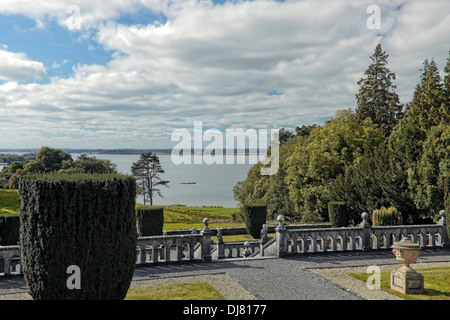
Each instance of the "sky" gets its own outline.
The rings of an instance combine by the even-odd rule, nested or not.
[[[0,149],[11,148],[23,149],[39,147],[100,149],[131,148],[141,149],[172,148],[178,143],[170,138],[176,129],[193,129],[195,121],[201,121],[204,130],[213,128],[225,133],[226,129],[271,129],[284,127],[292,130],[297,126],[323,123],[335,115],[337,110],[355,108],[358,82],[371,62],[369,58],[379,42],[389,55],[388,68],[397,75],[395,84],[402,103],[408,103],[411,99],[425,59],[435,59],[442,76],[450,48],[450,1],[446,0],[369,0],[298,0],[294,1],[256,0],[252,1],[228,0],[2,0],[0,4]]]

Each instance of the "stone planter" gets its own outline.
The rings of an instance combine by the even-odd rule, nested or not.
[[[422,275],[410,267],[410,264],[416,263],[421,251],[419,244],[413,242],[408,238],[403,238],[400,242],[395,242],[392,248],[397,260],[403,263],[405,265],[400,268],[391,272],[391,279],[390,288],[406,294],[420,294],[424,293],[424,279]]]

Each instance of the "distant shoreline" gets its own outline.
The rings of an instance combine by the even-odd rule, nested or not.
[[[149,152],[153,152],[158,155],[171,155],[172,149],[73,149],[61,148],[60,150],[64,151],[68,153],[76,153],[99,154],[106,154],[123,155],[140,154]],[[221,151],[212,152],[212,155],[232,155],[230,154],[239,155],[254,155],[258,154],[259,150],[219,150]],[[40,149],[0,149],[0,153],[6,153],[10,154],[19,153],[37,153]],[[180,155],[194,155],[203,154],[204,150],[186,150],[186,152],[181,152]],[[266,150],[262,150],[259,152],[266,152]]]

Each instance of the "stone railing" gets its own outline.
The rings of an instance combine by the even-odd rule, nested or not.
[[[22,270],[20,262],[20,250],[18,245],[12,246],[0,246],[0,273],[3,273],[4,276],[22,274]]]
[[[204,262],[211,261],[212,244],[211,241],[211,231],[208,226],[210,222],[208,218],[203,219],[204,227],[199,233],[197,230],[193,229],[190,234],[177,234],[157,236],[139,237],[137,241],[137,264],[167,262],[176,262],[199,260]]]
[[[274,227],[263,226],[260,240],[240,242],[223,242],[223,235],[245,234],[245,228],[229,228],[209,229],[209,218],[204,219],[204,228],[199,231],[195,229],[189,230],[165,232],[162,236],[141,237],[137,238],[136,259],[136,265],[191,261],[207,262],[217,259],[260,257],[281,257],[289,255],[320,252],[355,251],[360,251],[390,249],[392,244],[404,237],[409,237],[423,247],[450,247],[450,243],[445,216],[445,211],[440,211],[441,218],[437,224],[423,225],[408,225],[381,227],[371,227],[367,220],[368,216],[367,212],[362,214],[363,221],[358,227],[336,228],[304,225],[294,226],[287,226],[283,224],[284,216],[278,216],[278,226]],[[19,246],[0,246],[0,274],[7,275],[22,274],[20,262],[20,251]],[[276,233],[275,238],[268,240],[268,233]],[[213,243],[211,236],[217,236],[217,242]]]
[[[390,249],[393,242],[398,241],[405,237],[409,237],[423,247],[449,247],[450,245],[445,215],[445,210],[440,211],[441,218],[437,224],[423,225],[407,225],[380,227],[373,227],[367,222],[368,214],[363,212],[362,216],[363,220],[359,227],[335,228],[296,229],[287,229],[283,223],[284,219],[283,215],[278,217],[279,224],[276,228],[276,247],[275,254],[279,257],[301,253],[309,253],[335,251],[354,251],[358,250],[363,251],[385,249]]]

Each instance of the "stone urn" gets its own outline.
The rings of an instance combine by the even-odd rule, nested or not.
[[[424,292],[424,279],[422,275],[410,267],[410,265],[416,262],[420,254],[421,250],[419,244],[412,242],[410,238],[403,238],[402,240],[393,244],[392,248],[397,260],[403,263],[405,265],[400,268],[391,272],[391,283],[390,285],[392,289],[408,294],[420,294]]]

